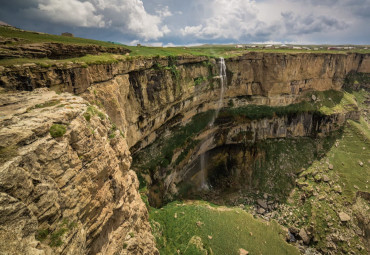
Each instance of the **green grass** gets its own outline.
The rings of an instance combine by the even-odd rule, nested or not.
[[[274,107],[263,105],[248,105],[244,107],[232,108],[225,108],[220,111],[219,118],[222,122],[222,118],[232,117],[237,118],[243,117],[254,120],[258,119],[275,117],[275,115],[281,117],[286,115],[304,113],[309,112],[313,113],[314,112],[324,115],[328,115],[357,109],[357,104],[354,96],[351,93],[332,90],[319,92],[310,92],[303,96],[305,100],[300,103],[288,105],[289,106],[280,106]],[[316,101],[310,100],[313,94],[317,99]]]
[[[315,54],[320,54],[324,53],[329,54],[345,54],[350,52],[363,53],[370,53],[370,50],[365,50],[361,49],[355,50],[348,50],[334,51],[328,50],[310,51],[306,50],[284,49],[249,49],[237,48],[233,45],[204,45],[206,46],[184,47],[147,47],[125,46],[132,51],[130,55],[135,56],[174,56],[189,55],[198,56],[217,57],[215,58],[221,57],[228,58],[242,55],[251,52],[274,53],[284,53],[298,54],[302,53]]]
[[[67,128],[65,125],[59,124],[53,124],[50,128],[49,133],[50,131],[50,135],[54,138],[62,137],[66,132]]]
[[[86,120],[86,121],[90,122],[91,118],[92,117],[96,115],[102,120],[106,119],[105,118],[105,115],[95,107],[93,106],[88,106],[87,110],[86,111],[83,115]]]
[[[82,57],[65,59],[61,60],[54,60],[46,58],[38,59],[24,58],[2,59],[0,61],[0,66],[6,66],[26,64],[33,63],[41,67],[47,68],[59,64],[65,64],[69,62],[81,65],[81,67],[88,67],[89,65],[100,64],[106,64],[117,63],[124,60],[129,59],[129,57],[125,56],[106,53],[98,55],[87,55]]]
[[[325,138],[315,139],[304,137],[293,139],[276,140],[274,139],[262,141],[255,145],[257,151],[261,152],[261,157],[253,163],[252,184],[252,190],[257,190],[261,193],[267,193],[272,194],[284,202],[295,185],[295,178],[294,177],[301,168],[309,166],[309,162],[314,160],[327,152],[334,143],[335,135],[333,134]]]
[[[123,46],[107,42],[96,40],[82,38],[74,37],[68,37],[56,35],[39,33],[30,31],[24,31],[12,28],[1,26],[0,29],[0,36],[8,38],[19,38],[24,40],[13,44],[36,43],[52,42],[55,43],[73,44],[84,45],[90,45],[92,44],[105,47],[121,47]]]
[[[238,208],[230,208],[211,206],[208,203],[200,202],[181,204],[177,202],[173,202],[160,209],[150,209],[150,219],[157,243],[157,247],[162,255],[177,254],[177,249],[182,254],[206,254],[205,250],[210,254],[226,255],[239,254],[239,249],[242,248],[250,252],[248,254],[299,254],[298,249],[290,245],[284,241],[284,233],[277,223],[273,221],[268,223],[254,218],[252,215]],[[192,245],[190,241],[195,239],[198,236],[201,240],[200,246]]]
[[[369,185],[367,182],[369,179],[363,177],[370,176],[370,164],[369,160],[370,142],[370,131],[369,127],[363,127],[367,123],[362,122],[358,123],[353,121],[348,121],[348,125],[338,147],[333,147],[329,154],[329,158],[330,162],[333,162],[334,167],[345,184],[344,189],[344,197],[346,197],[349,202],[353,201],[357,191],[360,190],[370,192]],[[363,162],[364,165],[361,167],[358,162]]]
[[[317,159],[304,171],[300,174],[299,183],[302,188],[296,188],[289,199],[287,212],[293,214],[284,218],[287,227],[294,225],[299,228],[304,227],[312,227],[316,242],[312,245],[326,254],[328,250],[327,236],[337,232],[341,235],[349,237],[350,243],[345,242],[335,241],[339,250],[339,254],[350,254],[350,250],[355,250],[355,254],[367,254],[365,250],[357,250],[357,245],[363,245],[357,235],[351,234],[352,228],[340,222],[337,213],[341,211],[348,212],[352,210],[352,205],[355,200],[358,191],[370,192],[367,181],[370,174],[370,164],[368,154],[370,150],[370,143],[356,128],[357,123],[353,121],[348,121],[342,135],[336,137],[336,146],[331,146],[322,159]],[[329,183],[316,180],[317,175],[325,175],[329,177]],[[333,170],[328,169],[329,163],[333,165]],[[364,166],[360,166],[359,162],[363,162]],[[323,199],[318,198],[323,195]]]

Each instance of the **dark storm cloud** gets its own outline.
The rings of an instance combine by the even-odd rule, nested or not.
[[[321,32],[331,30],[342,30],[347,28],[347,23],[339,21],[333,18],[329,18],[325,16],[315,16],[312,14],[305,16],[300,16],[296,15],[292,12],[283,12],[281,14],[286,31],[291,34],[295,34],[299,35],[302,34],[308,34]]]

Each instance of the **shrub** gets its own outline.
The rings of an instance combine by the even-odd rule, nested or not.
[[[54,138],[62,137],[66,132],[66,126],[61,124],[55,124],[51,126],[49,132],[50,130],[50,135]]]
[[[89,122],[90,121],[92,116],[98,115],[98,117],[102,120],[106,119],[105,118],[105,115],[94,107],[92,106],[88,106],[87,110],[86,111],[83,115],[86,120],[87,121]]]

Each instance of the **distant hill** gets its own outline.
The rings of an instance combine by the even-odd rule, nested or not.
[[[7,26],[11,27],[12,26],[2,21],[0,21],[0,26]]]

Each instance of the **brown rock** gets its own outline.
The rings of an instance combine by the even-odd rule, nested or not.
[[[0,185],[5,193],[0,193],[0,226],[13,230],[7,234],[0,231],[0,240],[15,241],[14,245],[3,246],[2,241],[0,241],[0,250],[6,254],[95,254],[103,252],[108,255],[120,251],[128,232],[131,236],[126,248],[134,253],[158,254],[148,220],[148,212],[138,191],[139,183],[135,172],[130,170],[131,159],[130,152],[125,139],[120,134],[109,140],[108,135],[112,125],[107,119],[101,119],[96,115],[91,117],[89,123],[83,116],[87,108],[87,101],[67,93],[59,95],[45,89],[40,89],[32,92],[23,92],[0,95],[0,102],[9,102],[0,106],[0,111],[4,118],[0,118],[0,146],[15,146],[15,153],[10,155],[1,166]],[[59,229],[62,224],[70,226],[62,238],[62,245],[49,248],[47,240],[38,246],[35,237],[39,229],[54,231]],[[49,130],[54,123],[63,123],[66,127],[66,133],[58,138],[51,138]],[[56,100],[58,105],[48,105],[52,100]],[[4,120],[7,124],[4,129]]]
[[[298,236],[299,234],[299,236],[303,241],[306,245],[309,244],[311,239],[307,234],[306,230],[303,228],[302,228],[299,233]]]
[[[239,255],[248,255],[249,253],[249,252],[242,248],[240,248],[239,251]]]
[[[346,222],[351,220],[351,217],[347,214],[343,212],[339,212],[338,217],[339,215],[339,217],[342,222]]]
[[[333,170],[334,166],[331,164],[329,164],[328,167],[329,170]]]
[[[264,214],[265,213],[265,209],[261,208],[260,207],[257,211],[258,214]]]
[[[269,208],[268,207],[267,203],[266,202],[266,201],[259,199],[257,199],[257,201],[258,205],[265,209]]]

